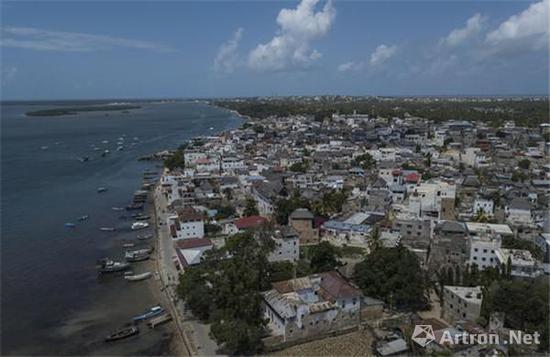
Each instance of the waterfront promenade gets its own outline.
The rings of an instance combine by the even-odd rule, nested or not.
[[[157,260],[157,267],[161,283],[161,289],[169,302],[170,306],[167,307],[172,313],[178,331],[178,335],[190,355],[203,355],[212,356],[217,355],[218,345],[209,337],[210,325],[204,324],[197,320],[192,316],[191,312],[186,310],[183,301],[177,297],[177,288],[179,272],[176,268],[174,261],[176,254],[172,239],[166,224],[168,216],[166,199],[160,192],[160,186],[157,186],[153,192],[154,214],[154,220],[158,239]]]

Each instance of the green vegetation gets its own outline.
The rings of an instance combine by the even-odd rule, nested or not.
[[[170,170],[173,170],[178,168],[183,169],[185,168],[185,164],[184,153],[183,149],[178,148],[173,154],[172,156],[164,160],[164,166]]]
[[[437,100],[419,99],[414,100],[398,98],[354,97],[321,97],[318,101],[305,98],[284,98],[264,100],[256,98],[240,101],[218,101],[213,104],[234,110],[242,114],[257,118],[265,118],[271,116],[285,116],[297,114],[312,115],[316,121],[323,121],[334,113],[351,114],[355,111],[360,114],[366,114],[383,117],[404,117],[405,113],[432,120],[437,123],[449,120],[468,120],[485,122],[494,127],[501,126],[504,121],[513,121],[520,126],[535,127],[542,123],[546,123],[549,116],[549,104],[548,99],[541,100],[523,99],[488,99],[482,100],[465,98],[459,101],[441,98]]]
[[[218,220],[225,219],[234,216],[236,212],[234,207],[231,205],[220,205],[222,206],[215,207],[213,208],[217,210],[216,217],[214,217]]]
[[[358,166],[366,170],[376,167],[376,162],[373,158],[369,153],[365,153],[356,157],[353,162],[353,166]]]
[[[530,160],[526,159],[523,159],[518,162],[518,167],[522,169],[527,170],[530,168],[530,164],[531,164]]]
[[[489,321],[490,315],[495,312],[501,312],[505,314],[505,326],[512,329],[517,329],[532,333],[536,331],[541,334],[541,344],[538,348],[542,351],[549,351],[549,327],[548,322],[550,318],[549,309],[549,284],[546,277],[542,277],[533,281],[519,280],[499,280],[492,283],[491,285],[484,289],[481,313],[482,318],[485,322]]]
[[[288,224],[288,218],[291,213],[295,210],[299,208],[310,208],[310,202],[306,199],[301,197],[298,191],[295,191],[290,198],[286,199],[280,199],[275,202],[275,219],[278,224],[284,225]]]
[[[180,281],[178,287],[178,295],[184,300],[195,316],[202,320],[212,323],[211,330],[211,335],[221,347],[222,353],[233,355],[247,355],[260,353],[262,349],[261,338],[263,334],[265,321],[262,317],[260,292],[266,290],[270,287],[270,265],[266,259],[271,247],[262,244],[249,233],[235,235],[229,238],[224,249],[209,251],[205,260],[201,265],[189,267],[184,274],[180,275]]]
[[[307,170],[307,164],[306,164],[302,162],[299,162],[292,164],[289,168],[290,171],[300,173],[305,173]]]
[[[400,309],[413,310],[420,310],[428,308],[429,304],[428,295],[428,280],[420,266],[418,259],[415,255],[402,245],[392,248],[387,248],[381,247],[373,250],[370,254],[366,256],[365,260],[356,265],[354,275],[354,280],[362,290],[365,295],[378,298],[390,304],[390,306]]]
[[[246,204],[245,209],[243,213],[244,216],[254,216],[259,215],[259,213],[256,202],[252,197],[248,197],[246,200]]]
[[[532,242],[524,240],[511,237],[505,237],[502,242],[502,248],[528,250],[536,259],[541,260],[543,257],[543,253],[540,247]]]
[[[328,192],[323,195],[321,201],[317,201],[312,204],[312,208],[314,212],[318,215],[323,216],[330,216],[334,214],[342,212],[342,205],[346,202],[348,195],[347,191],[343,190],[334,190],[329,192]]]
[[[111,111],[125,111],[135,109],[140,109],[141,107],[137,105],[126,105],[120,104],[114,105],[82,106],[54,108],[27,112],[25,115],[30,116],[52,116],[75,115],[82,112]]]

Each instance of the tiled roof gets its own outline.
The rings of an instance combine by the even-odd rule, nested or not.
[[[241,229],[246,229],[259,227],[264,224],[268,222],[267,218],[260,216],[248,216],[250,217],[245,217],[238,219],[234,221],[235,226],[240,230]]]

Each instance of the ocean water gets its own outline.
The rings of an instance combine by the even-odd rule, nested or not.
[[[141,187],[144,171],[154,169],[160,163],[137,161],[139,157],[167,148],[174,148],[187,139],[236,127],[241,120],[229,112],[200,103],[182,102],[169,103],[141,102],[142,108],[128,112],[98,112],[56,117],[25,117],[27,111],[75,104],[75,103],[3,103],[1,111],[1,320],[2,354],[78,355],[87,354],[163,354],[170,333],[168,329],[143,335],[132,341],[122,341],[112,347],[100,342],[109,330],[117,327],[156,301],[144,283],[129,284],[120,278],[112,277],[99,279],[95,267],[96,260],[103,257],[123,258],[122,241],[135,239],[136,233],[129,231],[131,220],[121,218],[127,211],[114,211],[111,207],[123,207],[130,203],[133,193]],[[98,227],[117,227],[117,232],[100,232]],[[68,229],[63,226],[67,222],[77,223],[76,229]],[[78,222],[77,216],[90,215],[88,221]],[[97,194],[97,187],[107,187],[107,192]],[[123,142],[124,149],[116,152],[117,142]],[[105,158],[100,155],[105,148],[111,151]],[[79,162],[78,157],[90,157],[88,162]]]

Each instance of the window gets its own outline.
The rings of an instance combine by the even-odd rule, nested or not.
[[[478,248],[474,248],[474,251],[477,252],[478,252]]]
[[[483,253],[487,253],[487,249],[485,249],[484,248]]]

